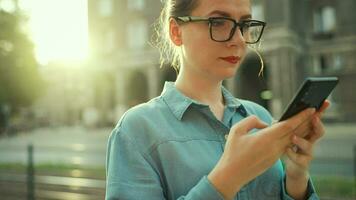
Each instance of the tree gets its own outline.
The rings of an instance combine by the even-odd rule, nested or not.
[[[0,9],[0,131],[4,124],[1,124],[1,121],[8,121],[1,119],[1,116],[7,116],[3,113],[4,108],[10,108],[12,116],[21,108],[30,106],[34,101],[41,94],[43,82],[38,71],[38,65],[34,55],[34,45],[23,30],[23,23],[26,18],[17,11],[12,13],[7,12]]]

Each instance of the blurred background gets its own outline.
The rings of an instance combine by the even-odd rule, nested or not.
[[[107,137],[124,112],[131,107],[160,95],[165,81],[174,81],[177,76],[168,62],[160,69],[159,53],[150,42],[154,33],[154,23],[159,15],[162,5],[159,0],[0,0],[0,199],[103,199],[105,190],[105,158]],[[254,101],[262,105],[278,118],[304,79],[309,76],[337,76],[341,81],[329,98],[333,106],[325,113],[326,136],[318,144],[315,150],[315,158],[311,167],[311,174],[321,199],[356,199],[356,80],[356,0],[253,0],[253,18],[266,21],[267,26],[258,49],[265,63],[263,77],[257,77],[261,66],[258,56],[252,51],[247,57],[235,77],[225,81],[224,85],[237,97]]]

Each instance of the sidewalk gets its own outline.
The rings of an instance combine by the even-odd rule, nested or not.
[[[58,128],[43,128],[32,131],[28,133],[20,133],[12,137],[0,138],[0,163],[21,163],[25,164],[27,161],[27,149],[28,145],[32,144],[34,148],[34,159],[35,163],[50,164],[62,164],[89,165],[103,167],[105,166],[105,157],[107,140],[111,132],[111,128],[97,129],[86,129],[82,127],[62,127]]]
[[[349,123],[336,123],[334,124],[325,124],[325,127],[326,133],[324,137],[325,139],[338,138],[347,138],[352,139],[356,141],[356,123],[353,124]]]

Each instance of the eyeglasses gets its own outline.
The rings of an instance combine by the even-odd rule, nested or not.
[[[209,25],[210,36],[213,41],[220,42],[225,42],[231,40],[235,33],[238,26],[246,44],[253,44],[258,42],[262,35],[266,23],[262,21],[254,20],[245,20],[238,22],[232,18],[224,17],[210,17],[208,18],[192,16],[184,16],[180,17],[173,17],[177,20],[184,23],[193,22],[202,22],[206,21]]]

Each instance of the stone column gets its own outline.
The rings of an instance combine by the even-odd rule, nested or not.
[[[126,104],[126,96],[127,94],[125,90],[126,86],[128,80],[124,77],[127,77],[127,72],[125,68],[123,67],[118,67],[118,70],[116,71],[115,82],[115,95],[116,93],[115,102],[116,106],[115,107],[115,118],[118,119],[122,116],[122,115],[127,109],[128,108]]]
[[[158,71],[159,67],[156,65],[152,63],[153,64],[149,64],[151,65],[147,67],[147,72],[148,88],[149,91],[148,92],[149,95],[148,98],[151,99],[158,96],[160,92],[159,89],[159,76]]]

